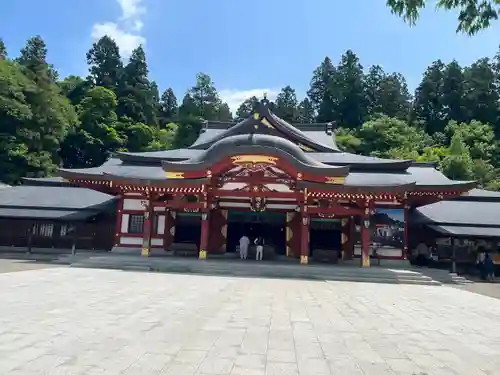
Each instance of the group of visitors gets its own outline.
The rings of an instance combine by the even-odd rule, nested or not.
[[[248,236],[244,235],[240,238],[239,243],[239,247],[240,259],[247,259],[248,255],[248,249],[251,242]],[[263,258],[263,254],[264,240],[262,236],[258,235],[257,235],[253,242],[256,246],[256,260],[262,260]]]

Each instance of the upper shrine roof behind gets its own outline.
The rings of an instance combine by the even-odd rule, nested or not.
[[[175,162],[200,159],[206,155],[206,151],[219,142],[228,143],[228,139],[237,140],[238,136],[253,135],[257,145],[261,142],[266,142],[268,136],[279,140],[274,141],[272,147],[280,149],[289,142],[293,143],[300,152],[293,151],[296,157],[314,160],[314,164],[320,164],[340,166],[348,166],[353,170],[406,170],[411,164],[411,160],[395,160],[370,157],[342,152],[338,147],[334,139],[333,123],[297,124],[291,125],[271,112],[268,105],[268,101],[264,99],[251,116],[237,123],[221,122],[205,122],[202,130],[197,139],[191,146],[181,149],[138,153],[126,152],[118,152],[117,157],[126,163],[154,165],[158,165],[165,161]]]

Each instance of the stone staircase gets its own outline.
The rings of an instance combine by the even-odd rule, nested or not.
[[[454,284],[463,285],[472,283],[474,282],[466,278],[455,273],[450,273],[449,271],[445,270],[429,268],[423,268],[417,270],[424,275],[429,277],[443,284]]]
[[[60,262],[71,263],[71,267],[108,269],[138,271],[176,273],[245,277],[280,278],[290,278],[297,279],[380,283],[426,285],[442,285],[442,282],[436,280],[419,272],[407,270],[382,268],[383,267],[362,268],[350,266],[334,265],[323,265],[311,264],[306,266],[294,263],[274,261],[270,262],[257,262],[252,260],[242,261],[238,260],[216,259],[201,260],[195,259],[185,259],[169,257],[159,258],[143,258],[135,256],[114,255],[110,254],[105,256],[82,257],[73,259],[61,257]]]

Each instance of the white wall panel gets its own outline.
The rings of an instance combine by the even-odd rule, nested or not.
[[[157,234],[163,235],[165,230],[165,215],[159,215],[158,218]]]
[[[123,209],[126,210],[144,210],[144,208],[141,203],[141,200],[139,199],[124,199],[123,205]]]
[[[121,230],[120,228],[121,233],[126,233],[128,232],[129,220],[129,214],[120,214],[122,215],[121,226]]]

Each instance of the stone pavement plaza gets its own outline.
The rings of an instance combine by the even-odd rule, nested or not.
[[[169,374],[173,375],[210,374],[254,375],[269,374],[332,375],[456,374],[471,375],[500,374],[500,300],[449,287],[440,287],[268,279],[236,278],[64,268],[50,268],[0,274],[0,374],[126,374]]]

